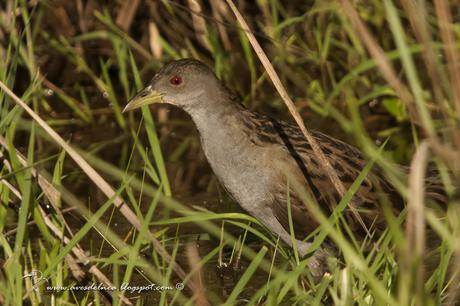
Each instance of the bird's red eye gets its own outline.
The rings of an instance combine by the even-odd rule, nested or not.
[[[181,85],[183,80],[181,79],[183,78],[177,75],[175,76],[170,79],[170,83],[175,86]]]

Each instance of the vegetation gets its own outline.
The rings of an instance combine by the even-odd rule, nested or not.
[[[315,283],[306,267],[309,259],[303,259],[260,226],[255,219],[245,214],[225,195],[205,161],[196,132],[190,119],[178,110],[163,106],[122,115],[123,106],[167,61],[190,56],[208,63],[228,86],[236,90],[248,108],[291,122],[292,118],[248,39],[248,33],[237,21],[228,1],[120,1],[116,4],[103,1],[4,0],[0,5],[0,260],[0,305],[84,305],[91,304],[176,305],[457,305],[459,300],[460,256],[460,212],[458,200],[437,211],[426,206],[422,182],[429,162],[439,170],[446,190],[452,197],[460,178],[460,122],[459,9],[447,1],[371,0],[352,4],[350,0],[324,1],[239,1],[236,5],[296,106],[308,129],[317,129],[360,147],[370,161],[354,185],[345,194],[333,216],[325,216],[305,198],[306,205],[321,224],[313,237],[316,248],[327,238],[336,244],[343,255],[331,263],[331,272]],[[364,242],[355,239],[341,213],[368,172],[377,164],[407,201],[407,207],[399,216],[391,213],[391,203],[382,202],[389,228],[379,237],[369,236]],[[411,166],[406,174],[398,164]],[[431,270],[425,267],[430,261],[437,262]],[[108,290],[92,290],[99,284]],[[441,241],[430,249],[431,241]]]

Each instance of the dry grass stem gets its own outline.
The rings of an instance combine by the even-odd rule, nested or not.
[[[118,14],[116,19],[116,23],[123,31],[128,32],[132,24],[140,3],[140,0],[133,0],[129,1],[124,1],[120,7],[118,11]]]
[[[428,141],[423,141],[418,148],[415,154],[410,167],[409,182],[409,198],[407,210],[406,236],[408,240],[407,249],[408,255],[405,259],[412,265],[415,260],[417,269],[415,278],[416,296],[419,298],[423,296],[424,276],[424,270],[423,257],[425,249],[425,239],[426,235],[425,226],[425,175],[428,161],[429,145]],[[424,301],[419,301],[420,304]]]
[[[150,49],[152,53],[156,59],[161,59],[162,57],[163,50],[161,46],[160,37],[160,35],[157,27],[155,23],[153,22],[149,22],[149,38],[150,36],[149,43]]]
[[[202,15],[202,9],[200,3],[196,0],[188,0],[188,5],[192,13],[191,13],[193,25],[195,32],[195,36],[202,46],[211,51],[211,48],[209,43],[207,39],[208,39],[208,32],[206,26],[206,22]]]
[[[440,32],[443,41],[445,45],[444,52],[445,50],[447,61],[447,66],[451,84],[452,84],[452,98],[457,111],[458,116],[460,116],[460,73],[459,68],[460,62],[460,58],[458,54],[454,29],[452,22],[452,17],[450,12],[448,3],[444,0],[435,0],[434,2],[439,24]],[[456,119],[460,120],[460,117]]]
[[[197,306],[209,306],[210,304],[206,297],[206,290],[203,284],[202,275],[201,270],[200,257],[196,243],[197,242],[189,242],[186,246],[186,252],[190,269],[192,274],[191,279],[192,282],[195,283],[194,296],[195,302],[193,303]]]
[[[429,32],[427,28],[426,15],[425,9],[421,3],[408,0],[402,0],[401,2],[404,10],[408,15],[412,30],[413,30],[419,42],[423,45],[422,54],[427,70],[429,76],[431,80],[432,89],[435,94],[437,104],[444,108],[442,103],[444,99],[443,89],[441,85],[442,84],[441,71],[439,68],[439,64],[437,61],[437,56],[432,46],[432,40]]]
[[[228,15],[227,7],[223,1],[219,0],[210,0],[210,3],[212,11],[213,16],[217,22],[216,21],[218,32],[223,44],[225,50],[229,51],[232,49],[232,45],[228,34],[226,26],[224,26],[222,17]]]

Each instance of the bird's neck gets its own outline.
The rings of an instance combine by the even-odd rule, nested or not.
[[[192,118],[200,134],[203,148],[208,159],[212,159],[219,160],[228,155],[229,151],[238,150],[243,150],[249,140],[248,135],[245,129],[245,114],[244,107],[236,101],[231,100],[216,100],[211,103],[206,104],[193,110],[188,112]]]
[[[202,137],[219,137],[222,131],[227,131],[230,129],[237,129],[240,125],[240,124],[243,119],[241,110],[245,108],[238,102],[227,92],[216,92],[209,96],[203,96],[201,100],[196,103],[191,109],[186,109],[197,127]]]

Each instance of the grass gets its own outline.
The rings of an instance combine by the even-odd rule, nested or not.
[[[233,8],[223,1],[189,4],[173,1],[137,4],[133,18],[128,11],[93,1],[94,6],[78,1],[72,4],[7,0],[0,7],[0,155],[2,162],[0,170],[0,305],[44,304],[73,305],[99,304],[224,305],[457,305],[460,273],[460,212],[454,199],[444,211],[431,207],[422,194],[424,170],[431,161],[439,168],[447,191],[452,192],[459,181],[459,160],[458,31],[457,12],[443,0],[422,8],[417,1],[370,1],[365,5],[344,0],[331,2],[261,1]],[[342,256],[331,263],[331,271],[316,283],[308,268],[309,258],[304,259],[260,226],[257,220],[238,211],[218,185],[204,159],[191,121],[180,112],[159,107],[125,115],[121,113],[123,106],[165,62],[182,57],[194,57],[206,61],[229,86],[237,91],[247,107],[288,121],[293,113],[299,125],[305,122],[307,137],[311,127],[356,144],[369,159],[368,165],[348,191],[337,179],[334,185],[344,196],[330,217],[322,213],[300,186],[292,185],[321,226],[314,232],[314,249],[326,241],[334,242]],[[353,194],[376,164],[407,201],[407,208],[397,216],[386,199],[380,199],[388,225],[383,234],[361,240],[355,237],[344,216],[344,209],[351,204]],[[102,283],[108,287],[184,284],[185,288],[134,293],[127,291],[74,291],[46,292],[45,285],[70,287]],[[432,258],[424,255],[433,237],[440,241],[435,250],[440,259],[433,272],[425,270],[422,264]],[[186,191],[196,194],[206,193],[205,199],[185,199]],[[289,112],[275,92],[288,99]],[[41,276],[23,277],[34,270],[42,272]],[[411,165],[408,174],[395,164]],[[334,178],[334,169],[324,166],[329,177]],[[233,11],[242,13],[236,20]]]

